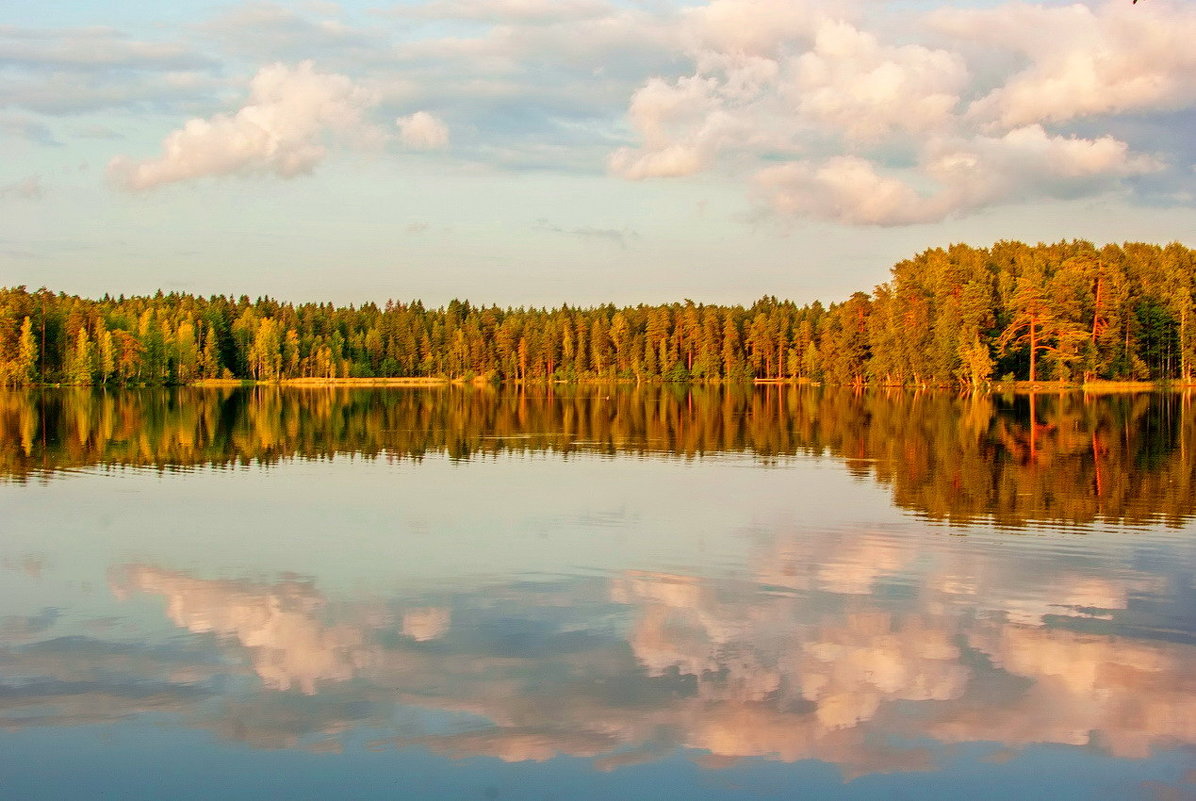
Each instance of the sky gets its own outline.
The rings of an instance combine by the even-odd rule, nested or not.
[[[919,0],[462,0],[261,2],[50,0],[0,6],[0,282],[91,296],[175,291],[345,303],[419,298],[435,306],[457,297],[504,306],[659,302],[749,303],[762,295],[830,303],[884,282],[892,264],[930,248],[1000,241],[1196,242],[1196,5],[1182,0],[1115,0],[1087,3]]]

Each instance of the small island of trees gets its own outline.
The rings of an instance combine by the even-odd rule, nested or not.
[[[1081,383],[1096,380],[1191,381],[1196,345],[1191,326],[1196,305],[1196,252],[1181,245],[1111,244],[1098,248],[1085,240],[1033,245],[1003,241],[986,248],[957,245],[929,250],[893,266],[890,281],[827,307],[765,297],[748,307],[681,302],[657,305],[501,309],[455,300],[443,308],[428,309],[419,301],[351,306],[159,292],[156,296],[90,299],[22,287],[0,289],[0,382],[11,387],[50,382],[83,385],[187,384],[212,379],[276,380],[408,377],[529,382],[600,380],[663,381],[807,380],[842,385],[980,387],[998,379]]]

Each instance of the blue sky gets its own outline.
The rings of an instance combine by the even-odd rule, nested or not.
[[[437,305],[457,296],[505,305],[659,301],[748,302],[764,294],[829,302],[883,281],[894,261],[955,241],[984,246],[999,239],[1196,242],[1196,9],[1174,0],[1067,4],[772,0],[690,2],[589,0],[445,0],[332,3],[32,2],[0,11],[0,282],[88,295],[179,290],[352,303],[418,297]]]

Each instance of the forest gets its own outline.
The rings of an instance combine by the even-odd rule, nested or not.
[[[0,384],[183,385],[211,379],[277,380],[408,377],[517,382],[608,380],[679,382],[770,380],[850,385],[983,387],[994,381],[1191,381],[1196,345],[1191,323],[1196,306],[1196,252],[1182,245],[1110,244],[1098,248],[1085,240],[1034,245],[1003,241],[984,249],[961,244],[928,250],[893,266],[888,282],[828,306],[764,297],[749,306],[679,302],[657,305],[538,308],[483,306],[457,300],[434,310],[417,301],[343,306],[177,293],[94,299],[22,287],[0,289]]]

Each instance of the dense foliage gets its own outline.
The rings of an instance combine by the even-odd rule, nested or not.
[[[93,300],[21,287],[0,290],[0,381],[11,386],[47,381],[75,384],[181,384],[207,378],[276,379],[410,376],[527,381],[599,379],[667,380],[811,379],[837,384],[977,386],[999,377],[1077,381],[1093,379],[1190,380],[1196,347],[1191,324],[1196,303],[1196,252],[1181,245],[1094,245],[1076,240],[1049,245],[1000,242],[987,249],[960,245],[930,250],[893,266],[891,281],[829,307],[763,298],[749,307],[695,304],[501,309],[454,300],[445,307],[431,310],[418,301],[343,307],[180,294]]]

